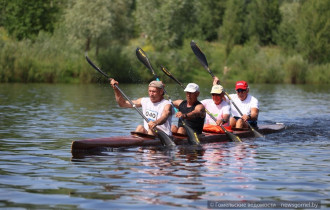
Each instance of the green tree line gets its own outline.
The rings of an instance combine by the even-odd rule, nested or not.
[[[141,47],[147,54],[156,70],[161,65],[166,67],[182,81],[201,81],[209,82],[210,78],[198,62],[190,48],[189,41],[195,40],[208,58],[210,67],[216,75],[226,81],[245,80],[254,83],[330,83],[329,63],[330,53],[330,0],[182,0],[33,0],[1,0],[0,8],[0,82],[20,82],[81,83],[98,82],[101,78],[88,64],[84,59],[85,52],[105,71],[121,82],[147,82],[153,78],[135,56],[135,47]],[[170,81],[164,76],[164,81]]]

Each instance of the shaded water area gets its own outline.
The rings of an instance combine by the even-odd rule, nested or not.
[[[330,86],[296,85],[251,85],[250,93],[259,99],[261,109],[259,124],[282,122],[288,127],[282,132],[268,135],[264,138],[244,139],[243,143],[227,142],[204,144],[202,151],[187,147],[178,147],[173,150],[152,147],[124,148],[73,158],[70,151],[71,141],[81,139],[126,135],[142,122],[142,118],[132,109],[122,109],[117,107],[112,89],[106,84],[70,85],[30,84],[0,84],[0,208],[16,207],[21,208],[101,209],[107,208],[124,209],[128,208],[141,209],[151,209],[158,208],[165,209],[186,208],[207,209],[207,201],[227,200],[232,201],[254,200],[276,201],[280,200],[299,201],[304,200],[321,201],[323,208],[330,208],[330,140],[329,135],[330,113]],[[119,84],[123,91],[133,99],[147,95],[146,85],[129,85]],[[184,96],[182,90],[173,84],[167,86],[167,92],[175,99]],[[202,85],[200,99],[209,98],[210,87]],[[233,93],[233,87],[226,90]]]

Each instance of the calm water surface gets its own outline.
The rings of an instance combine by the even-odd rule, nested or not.
[[[322,201],[322,208],[330,208],[330,140],[329,136],[330,112],[330,86],[292,85],[252,85],[251,93],[259,99],[261,108],[260,124],[282,122],[288,127],[283,132],[256,139],[244,139],[243,143],[226,142],[220,143],[204,144],[202,150],[186,147],[178,147],[173,150],[152,147],[117,149],[110,151],[73,158],[70,151],[71,141],[80,139],[126,135],[142,122],[141,118],[133,109],[121,109],[116,105],[112,89],[107,84],[83,85],[15,84],[0,84],[0,208],[19,208],[102,209],[107,208],[124,209],[128,208],[141,209],[152,209],[156,208],[167,209],[186,208],[207,209],[207,201],[230,200],[236,201],[249,200],[287,200],[294,201],[305,200]],[[133,98],[147,95],[145,85],[120,85],[124,92]],[[173,99],[183,97],[183,91],[174,85],[168,85],[167,90]],[[201,99],[209,97],[209,87],[201,87]],[[229,93],[234,92],[227,87]]]

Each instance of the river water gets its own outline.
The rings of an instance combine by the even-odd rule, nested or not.
[[[330,140],[329,136],[330,112],[330,86],[300,85],[251,85],[250,93],[259,99],[261,109],[259,124],[283,123],[288,127],[282,132],[268,135],[264,138],[244,139],[243,143],[228,142],[204,144],[202,151],[184,147],[178,147],[172,150],[151,147],[125,148],[77,157],[72,157],[70,150],[72,140],[82,139],[126,135],[142,122],[142,118],[132,109],[120,109],[116,104],[112,89],[106,84],[67,85],[37,84],[0,84],[0,208],[47,209],[51,208],[62,209],[103,209],[107,208],[122,209],[132,208],[137,209],[171,209],[184,208],[207,209],[207,201],[321,201],[322,208],[330,208]],[[121,85],[122,90],[133,99],[147,95],[146,85]],[[173,84],[167,86],[167,92],[175,99],[183,97],[183,91]],[[209,87],[202,85],[200,100],[209,97]],[[226,89],[231,94],[233,89]]]

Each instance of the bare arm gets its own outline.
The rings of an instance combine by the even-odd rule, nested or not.
[[[257,120],[258,119],[259,109],[257,108],[251,108],[251,119],[249,120]]]
[[[164,109],[160,117],[160,118],[153,122],[154,121],[149,121],[149,123],[148,124],[150,129],[152,129],[158,125],[162,125],[163,124],[167,121],[168,117],[171,117],[172,111],[172,106],[171,104],[167,104],[164,108]]]
[[[228,114],[224,114],[222,119],[216,121],[217,126],[218,125],[222,125],[230,121],[229,120],[230,115]]]
[[[176,100],[172,102],[174,106],[178,109],[180,104],[184,101],[182,100]],[[175,115],[177,118],[181,118],[183,116],[182,112],[178,111]]]
[[[132,108],[133,106],[124,98],[120,92],[116,87],[117,84],[118,86],[118,82],[116,80],[112,79],[111,78],[110,83],[114,90],[115,96],[117,102],[120,107],[128,108]],[[141,98],[140,98],[136,100],[132,100],[132,101],[136,106],[137,107],[141,107]]]
[[[259,109],[257,108],[251,108],[251,112],[250,115],[248,115],[244,114],[241,118],[245,121],[250,120],[256,120],[258,119]]]
[[[220,82],[219,78],[215,76],[213,79],[213,86],[219,84],[220,84]]]
[[[185,119],[192,119],[198,117],[203,117],[201,118],[205,117],[206,113],[205,108],[202,104],[198,104],[193,111],[190,112],[185,115],[184,116]]]
[[[172,101],[173,105],[177,108],[179,108],[179,105],[184,101],[182,100],[174,100],[176,101]]]

